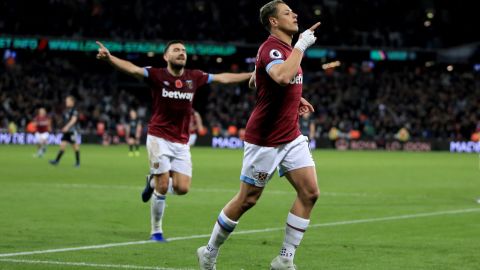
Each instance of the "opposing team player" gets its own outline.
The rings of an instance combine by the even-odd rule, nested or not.
[[[149,159],[151,177],[147,177],[146,186],[141,198],[146,203],[152,196],[151,209],[151,240],[164,241],[162,226],[162,218],[164,214],[165,202],[167,191],[180,195],[186,194],[189,190],[191,182],[192,168],[190,149],[188,144],[189,134],[189,126],[192,108],[192,100],[197,89],[203,85],[214,82],[223,83],[237,83],[248,80],[252,73],[232,73],[210,74],[197,70],[186,69],[187,54],[185,46],[182,41],[175,40],[168,43],[165,49],[163,58],[167,63],[167,68],[145,68],[139,67],[128,61],[123,60],[111,55],[108,49],[101,42],[96,42],[99,46],[97,58],[106,61],[116,68],[123,72],[146,82],[151,87],[152,103],[152,115],[148,125],[147,148]]]
[[[75,98],[72,96],[66,96],[65,103],[66,107],[63,116],[64,121],[64,125],[61,130],[63,134],[61,140],[60,149],[55,160],[49,160],[50,164],[54,165],[58,165],[64,153],[67,144],[71,144],[75,152],[75,167],[80,167],[80,146],[78,134],[78,112],[75,106]]]
[[[297,196],[287,217],[284,241],[279,254],[271,263],[271,269],[295,269],[293,262],[295,252],[301,241],[309,223],[310,213],[319,195],[315,167],[308,145],[308,139],[300,133],[298,124],[299,114],[313,111],[313,107],[302,97],[302,71],[300,64],[305,50],[315,42],[314,30],[318,27],[319,23],[302,33],[294,48],[290,45],[294,34],[298,32],[297,15],[282,0],[274,0],[260,8],[260,20],[271,34],[258,50],[255,75],[257,92],[257,101],[246,127],[243,164],[240,177],[241,181],[240,190],[221,212],[214,226],[208,245],[198,248],[197,253],[201,269],[216,269],[216,259],[220,247],[235,228],[241,216],[256,203],[277,167],[281,177],[284,175],[297,192]]]
[[[128,123],[126,127],[126,134],[127,142],[129,146],[129,154],[127,154],[131,157],[140,155],[139,148],[140,141],[143,127],[141,120],[138,118],[137,113],[133,108],[129,112],[129,119]],[[134,153],[134,149],[135,147],[135,151]]]
[[[38,113],[34,119],[34,121],[36,129],[35,137],[37,142],[37,154],[34,156],[42,158],[45,153],[48,142],[49,132],[51,132],[51,120],[48,116],[46,112],[46,109],[42,107],[38,109]]]

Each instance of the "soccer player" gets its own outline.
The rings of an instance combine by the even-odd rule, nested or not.
[[[197,133],[203,132],[204,128],[201,116],[200,115],[197,111],[193,110],[192,111],[192,115],[190,119],[189,130],[190,134],[188,144],[190,146],[196,145],[195,144],[197,137]]]
[[[201,269],[216,269],[216,261],[219,249],[237,225],[241,216],[256,203],[277,167],[281,177],[284,175],[297,192],[297,196],[287,216],[284,240],[279,254],[271,263],[271,269],[297,269],[293,263],[295,252],[301,241],[310,221],[310,213],[319,195],[314,161],[309,150],[307,138],[300,133],[298,124],[299,114],[313,111],[313,107],[301,97],[303,77],[300,65],[305,50],[315,42],[314,31],[320,23],[303,32],[294,47],[290,45],[294,34],[298,32],[297,15],[282,0],[274,0],[260,8],[260,20],[271,35],[259,48],[256,60],[255,82],[257,90],[257,98],[255,107],[246,126],[243,164],[240,177],[241,183],[239,192],[228,202],[220,213],[214,227],[208,244],[197,249],[197,255]]]
[[[46,109],[42,107],[43,108],[39,108],[36,117],[34,118],[34,122],[36,127],[36,131],[35,135],[37,142],[37,154],[34,156],[41,158],[45,154],[48,141],[49,133],[51,130],[51,119],[47,116]]]
[[[139,151],[139,147],[142,130],[143,126],[141,120],[138,118],[137,113],[133,108],[129,112],[129,121],[126,128],[126,134],[127,142],[129,146],[129,156],[133,158],[134,155],[138,157],[140,155]],[[133,151],[135,146],[135,152]]]
[[[150,167],[150,174],[147,178],[146,186],[141,198],[146,203],[152,196],[151,209],[151,239],[157,241],[166,241],[163,235],[162,222],[167,192],[180,195],[186,194],[190,188],[192,173],[192,167],[190,149],[188,144],[189,134],[189,126],[192,109],[192,100],[197,89],[205,84],[214,82],[221,83],[237,83],[248,80],[253,73],[230,73],[210,74],[197,70],[186,69],[187,54],[185,46],[182,41],[175,40],[167,43],[163,57],[167,64],[167,68],[143,68],[111,55],[108,49],[101,42],[96,42],[99,46],[97,58],[108,62],[115,68],[138,79],[143,80],[150,86],[152,98],[152,114],[148,126],[147,145]]]
[[[75,98],[70,95],[65,98],[66,109],[63,115],[64,125],[61,130],[63,133],[60,146],[60,149],[55,160],[49,160],[50,164],[54,165],[58,165],[59,162],[64,153],[67,143],[72,145],[75,152],[75,159],[76,161],[74,165],[76,168],[80,167],[80,147],[78,139],[78,131],[77,133],[78,125],[78,112],[75,107]]]

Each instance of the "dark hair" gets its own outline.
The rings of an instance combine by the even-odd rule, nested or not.
[[[260,21],[262,24],[266,29],[266,30],[270,32],[271,28],[270,22],[269,19],[271,17],[275,17],[277,14],[277,8],[278,4],[285,4],[285,2],[281,0],[274,0],[269,2],[260,8]]]
[[[166,54],[170,46],[174,44],[180,44],[184,45],[184,42],[181,40],[173,40],[169,41],[166,45],[166,46],[164,50],[164,54]]]

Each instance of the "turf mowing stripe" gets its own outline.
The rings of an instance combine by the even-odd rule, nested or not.
[[[398,220],[418,218],[435,216],[467,213],[476,212],[480,212],[480,208],[469,208],[471,209],[466,209],[443,211],[395,216],[375,218],[363,219],[315,224],[310,225],[309,228],[324,227],[346,225],[363,223],[367,223]],[[139,241],[107,244],[78,247],[32,251],[0,254],[0,257],[10,257],[26,255],[30,255],[63,252],[83,250],[100,249],[114,247],[155,243],[154,241],[147,240],[145,241]],[[276,228],[269,228],[252,230],[238,231],[231,233],[237,235],[277,231],[286,229],[283,227],[278,227]],[[168,238],[169,242],[175,241],[188,240],[202,238],[209,238],[211,234],[202,234],[200,235],[194,235]]]
[[[142,190],[142,187],[126,185],[112,185],[90,184],[83,184],[73,183],[67,184],[45,183],[28,183],[28,185],[36,185],[44,187],[46,185],[55,187],[73,189],[71,188],[103,189],[110,189],[131,190],[135,190],[139,191]],[[377,194],[357,193],[331,192],[323,192],[322,190],[321,196],[344,196],[367,197],[376,197],[380,196],[390,197],[392,196],[386,195]],[[190,190],[195,191],[211,193],[224,193],[226,192],[237,193],[239,189],[223,189],[201,188],[193,188]],[[265,190],[266,194],[295,194],[295,191],[293,189],[289,191],[275,190]]]
[[[32,260],[7,259],[0,259],[0,262],[6,262],[24,264],[39,264],[60,265],[73,266],[96,267],[108,268],[125,269],[151,270],[192,270],[185,268],[171,268],[153,267],[145,266],[127,265],[105,264],[90,263],[82,262],[70,262],[54,261]]]

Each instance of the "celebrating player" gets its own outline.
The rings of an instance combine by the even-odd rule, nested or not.
[[[38,109],[38,111],[37,115],[34,119],[36,130],[35,136],[37,141],[37,154],[34,156],[42,158],[45,153],[48,142],[49,133],[51,130],[51,120],[47,115],[45,108],[44,109],[43,107]]]
[[[135,148],[135,156],[139,156],[139,147],[142,130],[143,126],[141,120],[138,118],[137,113],[134,109],[131,109],[129,113],[129,121],[126,128],[126,134],[127,142],[129,146],[129,156],[133,158],[134,152],[134,146]]]
[[[185,69],[187,54],[185,46],[182,41],[175,40],[168,43],[164,51],[163,59],[167,62],[167,68],[145,68],[139,67],[128,61],[123,60],[111,55],[108,49],[101,42],[96,42],[99,46],[97,58],[106,61],[119,70],[136,78],[145,80],[151,89],[152,99],[152,115],[148,125],[147,148],[149,159],[151,176],[147,177],[146,186],[141,198],[146,203],[152,196],[151,209],[151,239],[157,241],[164,241],[162,226],[162,219],[164,212],[167,191],[174,194],[183,195],[188,192],[191,184],[192,168],[190,149],[188,145],[189,133],[189,126],[192,108],[192,100],[197,89],[203,85],[213,82],[224,83],[237,83],[248,80],[252,75],[251,73],[232,73],[208,74],[198,70]]]
[[[60,146],[60,149],[55,160],[49,160],[50,164],[54,165],[58,165],[59,162],[64,153],[67,143],[70,143],[75,152],[75,157],[76,161],[74,167],[80,167],[80,146],[78,140],[77,124],[78,120],[78,112],[75,107],[75,98],[72,96],[67,96],[65,100],[66,109],[63,115],[64,121],[64,125],[61,130],[63,133]]]
[[[214,226],[208,245],[198,248],[197,255],[201,269],[216,269],[216,259],[220,247],[235,228],[241,216],[257,202],[264,188],[277,168],[281,177],[284,175],[297,192],[297,196],[287,217],[284,241],[279,254],[271,263],[271,269],[297,269],[293,263],[295,252],[301,241],[309,223],[310,213],[319,195],[314,161],[308,147],[308,139],[300,133],[298,125],[299,114],[313,111],[313,107],[301,97],[303,77],[300,65],[305,50],[315,42],[314,30],[321,24],[319,22],[301,34],[299,40],[292,49],[291,44],[293,35],[298,32],[297,15],[282,0],[274,0],[260,8],[260,18],[262,23],[271,34],[259,48],[256,60],[255,82],[250,84],[257,87],[257,101],[246,127],[243,165],[240,178],[241,182],[240,190],[222,210]]]

